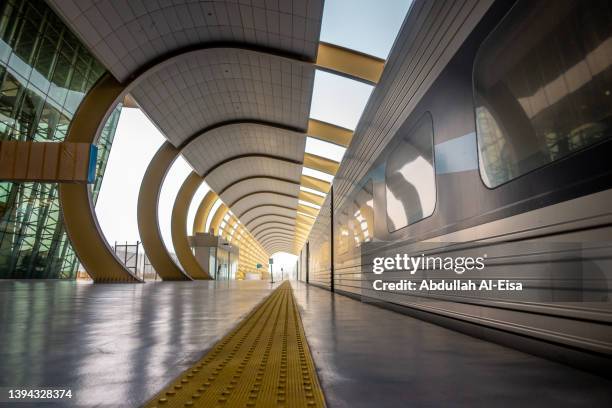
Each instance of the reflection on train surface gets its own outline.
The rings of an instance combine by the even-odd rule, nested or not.
[[[612,352],[611,318],[612,262],[611,252],[612,154],[612,9],[609,1],[525,1],[495,3],[384,147],[370,145],[371,158],[351,146],[347,154],[357,165],[349,165],[340,172],[332,194],[327,197],[300,258],[301,280],[475,334],[603,373]],[[462,274],[436,269],[421,271],[412,276],[406,271],[385,272],[385,281],[428,280],[508,279],[522,282],[522,292],[484,291],[405,292],[373,290],[372,258],[399,254],[419,256],[486,256],[486,269]],[[359,165],[367,167],[361,178],[351,179]]]

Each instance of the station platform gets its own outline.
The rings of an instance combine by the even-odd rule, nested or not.
[[[543,406],[568,407],[612,407],[612,382],[599,377],[368,304],[297,282],[272,285],[262,281],[158,283],[142,285],[95,285],[56,281],[1,281],[0,286],[0,362],[0,388],[35,388],[48,387],[70,389],[74,397],[48,406],[117,407],[161,406],[219,406],[438,407]],[[173,401],[200,376],[205,376],[192,393],[197,399]],[[214,403],[202,402],[215,390]],[[21,402],[19,406],[46,406]],[[234,390],[242,402],[233,401]],[[303,401],[290,397],[297,394]]]

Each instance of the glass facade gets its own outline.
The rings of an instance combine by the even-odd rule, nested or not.
[[[14,1],[0,1],[0,140],[61,142],[65,138],[71,121],[84,96],[105,72],[104,67],[97,61],[42,0]],[[20,183],[0,182],[0,278],[74,278],[78,262],[67,238],[62,224],[58,198],[58,185],[54,183]],[[98,144],[97,177],[92,189],[96,200],[120,112],[119,106],[111,116],[103,131]]]

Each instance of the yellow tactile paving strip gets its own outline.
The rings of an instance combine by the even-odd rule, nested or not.
[[[152,399],[145,407],[249,407],[325,407],[325,400],[319,383],[290,284],[286,282],[279,287],[229,334],[201,359]]]

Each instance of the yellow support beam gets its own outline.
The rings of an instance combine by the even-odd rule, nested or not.
[[[165,142],[158,150],[149,164],[141,183],[137,206],[137,215],[138,227],[144,250],[154,269],[163,280],[192,280],[175,263],[169,254],[163,242],[159,228],[157,211],[159,198],[163,182],[167,173],[180,151],[169,142]]]
[[[324,172],[331,175],[335,175],[339,169],[340,163],[326,158],[308,153],[305,153],[304,156],[303,166]]]
[[[63,215],[63,221],[67,234],[79,260],[94,282],[137,282],[142,281],[127,270],[116,256],[106,241],[100,229],[91,199],[89,188],[86,184],[75,184],[59,183],[59,200]],[[102,126],[108,111],[114,107],[114,103],[126,87],[119,83],[110,74],[105,74],[94,86],[84,98],[75,115],[68,130],[68,135],[64,141],[74,143],[95,143],[98,127]]]
[[[221,204],[216,211],[214,215],[210,225],[209,232],[213,233],[213,234],[218,236],[219,234],[219,227],[222,222],[224,217],[228,213],[229,209],[226,204]]]
[[[206,222],[208,218],[210,212],[214,204],[219,197],[215,192],[211,190],[207,193],[198,207],[194,220],[193,229],[193,233],[202,233],[206,232]]]
[[[340,74],[372,84],[378,84],[384,68],[385,60],[376,57],[338,46],[326,43],[320,42],[319,45],[316,65],[320,68],[336,72]]]
[[[302,175],[300,181],[301,186],[315,190],[324,193],[328,193],[331,187],[331,183],[309,176]]]
[[[318,139],[336,144],[344,147],[348,147],[353,137],[353,131],[348,129],[325,122],[313,119],[309,119],[307,130],[307,135]]]
[[[305,214],[310,215],[316,218],[316,217],[319,213],[319,209],[318,209],[308,206],[301,204],[299,204],[297,208],[297,212],[300,212]]]
[[[211,279],[210,275],[204,270],[196,259],[189,244],[188,238],[186,232],[188,210],[194,195],[204,180],[196,172],[192,172],[185,180],[179,190],[176,196],[171,216],[171,232],[174,249],[177,257],[184,270],[194,279],[205,280]]]
[[[304,201],[321,206],[324,202],[325,201],[325,197],[320,196],[316,194],[305,191],[300,191],[298,195],[298,199]]]

